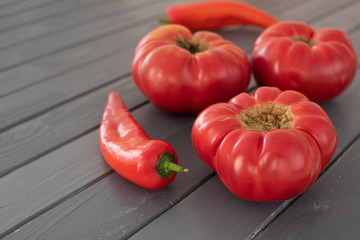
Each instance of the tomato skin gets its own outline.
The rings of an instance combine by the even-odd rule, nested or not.
[[[345,90],[350,84],[354,78],[357,68],[357,57],[349,36],[343,31],[339,29],[324,28],[315,32],[310,26],[304,23],[296,22],[278,22],[268,28],[259,36],[254,45],[251,57],[254,76],[257,83],[261,86],[274,86],[284,90],[295,90],[300,92],[307,96],[311,101],[322,102],[329,100],[337,96]],[[311,42],[297,41],[293,40],[294,36]]]
[[[240,197],[248,200],[265,202],[280,201],[295,197],[307,190],[316,180],[320,173],[327,165],[335,152],[337,143],[337,136],[336,131],[329,118],[319,105],[310,101],[302,94],[291,90],[283,91],[274,87],[259,87],[252,96],[243,92],[225,103],[219,103],[209,106],[201,112],[195,121],[192,131],[192,139],[195,150],[199,157],[215,171],[224,184],[231,192]],[[291,129],[276,129],[268,131],[261,131],[245,129],[238,119],[242,112],[255,106],[269,103],[278,103],[286,106],[295,118]]]
[[[204,31],[197,32],[193,35],[186,27],[179,25],[165,25],[157,28],[145,36],[139,43],[136,49],[132,68],[133,78],[136,85],[149,100],[158,108],[165,111],[175,113],[198,113],[206,107],[214,103],[228,100],[237,94],[245,90],[249,83],[251,71],[249,59],[244,51],[230,42],[225,40],[215,33]],[[203,42],[208,44],[209,48],[200,52],[193,53],[177,45],[176,39],[185,39],[189,41]]]
[[[315,181],[320,171],[321,163],[315,141],[311,137],[305,138],[301,132],[285,130],[273,131],[265,133],[254,131],[250,131],[236,130],[227,135],[222,142],[218,149],[216,157],[216,166],[217,172],[220,178],[230,191],[242,198],[250,200],[267,201],[278,201],[288,199],[298,195],[310,187]]]

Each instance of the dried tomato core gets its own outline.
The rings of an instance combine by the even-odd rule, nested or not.
[[[260,104],[244,110],[238,115],[238,119],[242,125],[243,129],[251,130],[255,130],[259,131],[264,132],[276,129],[291,129],[294,121],[296,117],[290,112],[289,107],[276,102],[269,102]]]
[[[176,38],[176,45],[187,50],[191,53],[194,54],[208,50],[210,48],[210,44],[204,41],[196,41],[192,40],[190,41],[186,39],[182,38]]]

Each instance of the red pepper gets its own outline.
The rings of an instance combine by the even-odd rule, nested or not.
[[[268,13],[250,5],[242,2],[230,1],[208,1],[204,2],[199,2],[180,4],[170,6],[166,11],[167,15],[167,22],[173,24],[180,24],[185,26],[191,30],[210,30],[226,26],[237,25],[251,25],[265,28],[277,22],[277,19]]]
[[[171,145],[164,141],[160,140],[151,140],[144,130],[132,116],[126,107],[120,96],[114,92],[109,92],[108,101],[103,116],[99,134],[99,139],[101,151],[108,164],[119,174],[125,178],[143,187],[151,189],[158,189],[163,187],[173,181],[177,172],[186,172],[189,170],[177,165],[178,160],[175,152]]]

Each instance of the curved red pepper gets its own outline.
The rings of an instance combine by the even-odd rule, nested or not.
[[[252,25],[265,28],[277,22],[277,19],[268,13],[250,5],[242,2],[232,1],[208,1],[204,2],[199,2],[180,4],[170,6],[166,11],[167,15],[167,22],[173,24],[180,24],[185,26],[191,30],[210,30],[226,26],[237,25]]]
[[[175,152],[171,145],[161,140],[152,140],[138,123],[132,116],[126,107],[120,96],[114,92],[109,92],[108,101],[103,116],[99,134],[99,139],[101,151],[106,161],[118,174],[140,186],[151,189],[158,189],[163,187],[173,181],[177,172],[187,172],[188,170],[177,165],[178,160]]]

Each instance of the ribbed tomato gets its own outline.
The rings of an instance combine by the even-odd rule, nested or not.
[[[335,129],[327,115],[319,105],[310,101],[302,94],[292,90],[282,91],[274,87],[261,87],[252,95],[242,93],[234,97],[227,103],[218,103],[210,106],[201,112],[194,124],[192,131],[192,139],[197,155],[214,170],[228,189],[237,196],[245,199],[264,202],[285,200],[296,196],[307,190],[315,181],[321,172],[327,165],[335,152],[337,143],[337,135]]]
[[[183,26],[179,25],[166,25],[157,28],[145,36],[139,43],[136,49],[132,68],[133,78],[137,86],[149,99],[156,107],[165,111],[176,113],[198,113],[211,104],[222,101],[226,101],[237,94],[245,90],[249,83],[251,71],[250,66],[250,62],[245,52],[230,41],[225,40],[219,35],[215,33],[206,31],[201,31],[197,32],[193,35],[190,30]]]
[[[337,29],[326,28],[315,31],[308,24],[297,22],[279,22],[267,28],[260,36],[259,36],[254,45],[251,58],[254,76],[257,82],[261,86],[274,86],[284,90],[295,90],[300,92],[307,96],[310,100],[317,102],[324,102],[337,96],[345,90],[350,84],[354,78],[357,68],[357,56],[349,37],[344,31]]]

